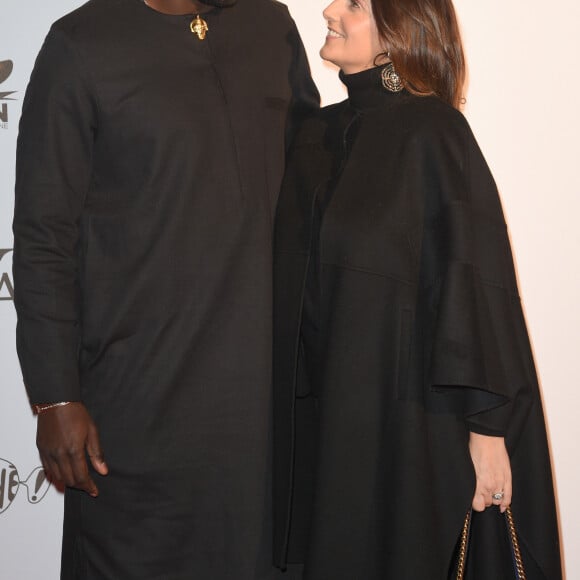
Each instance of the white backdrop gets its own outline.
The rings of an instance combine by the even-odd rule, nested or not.
[[[520,285],[542,385],[554,457],[568,580],[580,580],[580,470],[578,459],[580,391],[577,373],[580,281],[580,228],[576,225],[580,214],[580,177],[577,141],[580,130],[580,114],[577,99],[580,83],[575,73],[580,46],[577,26],[580,21],[580,4],[575,0],[557,0],[549,5],[538,0],[487,0],[483,2],[456,0],[470,67],[470,81],[465,112],[494,173],[501,192],[519,272]],[[82,0],[61,0],[57,2],[0,0],[0,62],[13,60],[14,72],[0,84],[0,381],[0,522],[1,578],[54,580],[58,578],[62,498],[37,475],[39,463],[34,442],[35,423],[28,408],[14,350],[15,315],[11,297],[11,220],[13,204],[14,153],[18,119],[23,95],[34,59],[51,22],[81,4]],[[326,104],[345,98],[334,69],[321,63],[317,53],[326,32],[321,14],[327,0],[286,0],[304,37],[315,77]]]

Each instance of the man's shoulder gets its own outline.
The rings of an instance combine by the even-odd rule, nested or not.
[[[266,15],[274,18],[278,18],[285,21],[290,22],[291,18],[287,5],[277,0],[252,0],[256,8]],[[249,0],[239,0],[239,2],[246,2]]]
[[[280,13],[287,14],[289,13],[288,8],[286,4],[278,0],[254,0],[259,4],[263,5],[270,8],[270,9],[278,11]]]
[[[89,0],[82,5],[58,19],[52,26],[52,30],[60,32],[70,37],[74,37],[80,35],[89,30],[93,31],[97,28],[101,28],[104,30],[108,27],[112,19],[126,18],[126,11],[134,8],[128,0]]]

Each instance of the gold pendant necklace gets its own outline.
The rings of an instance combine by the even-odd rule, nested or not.
[[[201,41],[205,40],[207,33],[209,29],[207,22],[198,15],[190,22],[190,28],[192,33],[197,35],[198,39]],[[143,0],[145,5],[153,9],[149,4],[147,0]]]
[[[198,15],[191,22],[190,26],[192,33],[196,34],[199,40],[201,41],[205,40],[207,32],[210,31],[207,22]]]

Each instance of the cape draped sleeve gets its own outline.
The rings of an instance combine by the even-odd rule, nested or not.
[[[15,240],[14,255],[15,303],[18,314],[17,348],[25,382],[31,403],[43,403],[80,400],[78,357],[80,342],[78,253],[79,249],[79,223],[91,176],[91,160],[97,121],[97,105],[72,42],[58,29],[53,27],[48,35],[37,59],[23,105],[17,149],[15,212],[13,227]]]
[[[427,327],[428,385],[437,392],[458,396],[469,430],[490,435],[505,435],[509,426],[521,424],[529,408],[530,395],[537,386],[533,361],[520,301],[508,235],[496,185],[480,150],[464,117],[458,114],[451,128],[442,128],[425,151],[429,175],[435,176],[427,189],[429,193],[425,203],[425,226],[422,256],[422,281],[429,323]]]

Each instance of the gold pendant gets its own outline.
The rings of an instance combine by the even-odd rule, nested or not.
[[[198,14],[195,19],[191,22],[190,26],[192,33],[196,34],[200,41],[204,40],[209,29],[206,21],[201,18]]]

